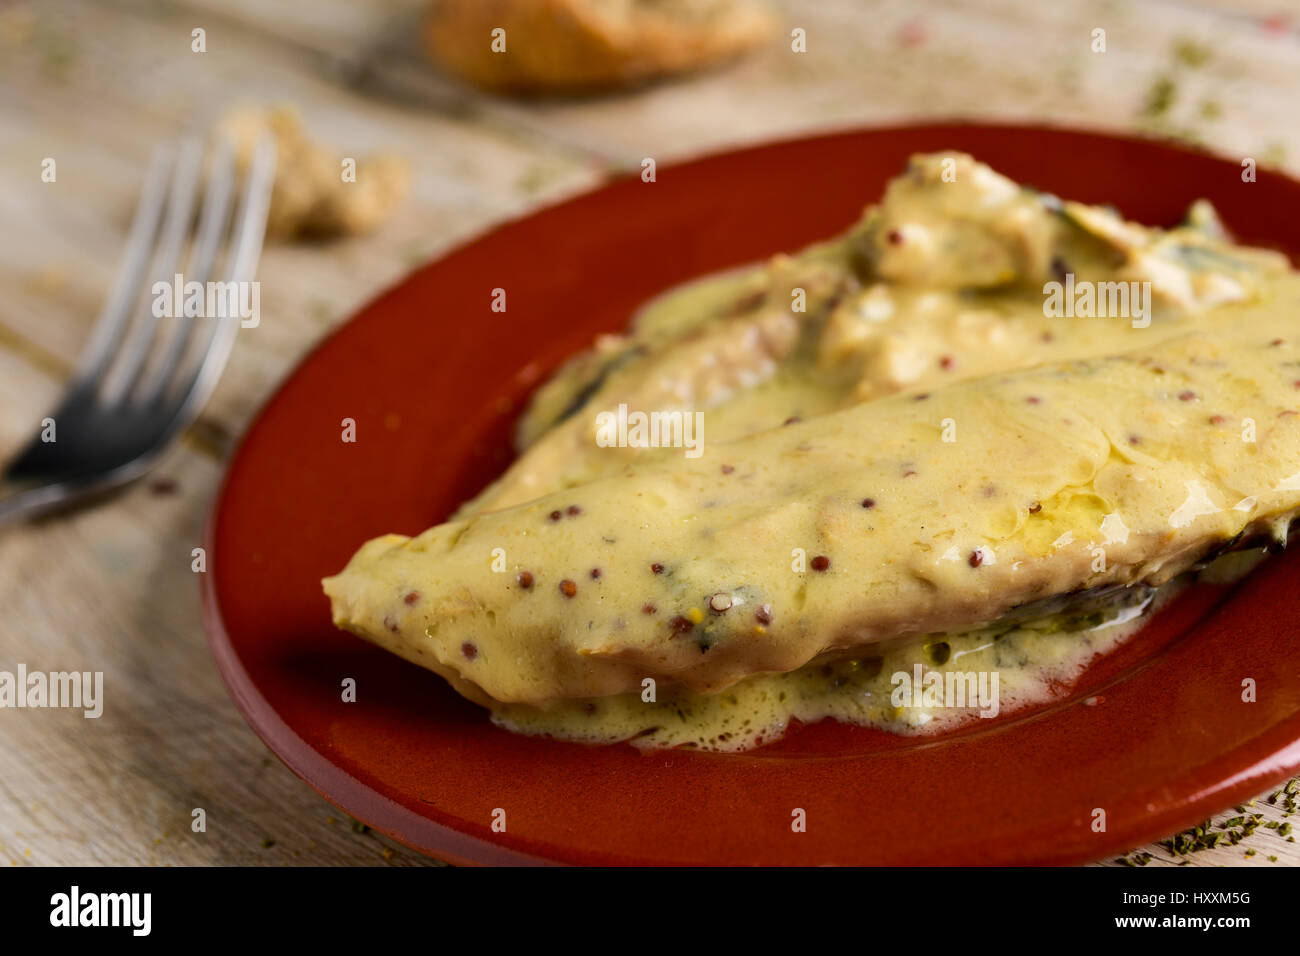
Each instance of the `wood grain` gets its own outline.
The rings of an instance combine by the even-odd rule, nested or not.
[[[436,77],[412,39],[423,1],[179,0],[167,3],[51,0],[0,7],[0,457],[15,450],[53,404],[91,326],[116,264],[146,159],[154,142],[206,127],[233,105],[288,103],[298,107],[311,134],[346,157],[383,149],[407,156],[415,174],[409,197],[389,223],[372,236],[329,243],[270,246],[261,263],[263,323],[241,333],[227,373],[201,419],[148,479],[96,507],[0,533],[0,668],[104,670],[106,711],[99,721],[58,710],[0,712],[0,858],[15,864],[421,864],[430,862],[374,834],[361,832],[273,758],[241,720],[216,675],[201,632],[190,553],[231,443],[275,385],[322,335],[415,265],[510,217],[586,188],[648,156],[669,160],[744,143],[857,124],[955,117],[1029,120],[1181,136],[1224,154],[1297,168],[1300,146],[1295,66],[1300,42],[1282,4],[1118,2],[790,0],[787,23],[807,30],[808,53],[794,54],[784,39],[734,67],[613,97],[520,104],[471,93]],[[1190,855],[1190,865],[1300,865],[1300,850],[1269,829],[1243,844]],[[207,53],[190,52],[190,30],[207,30]],[[1107,30],[1107,53],[1090,52],[1091,30]],[[58,162],[57,183],[39,180],[45,156]],[[207,832],[190,830],[193,809],[206,810]],[[1157,846],[1151,865],[1178,863]],[[1267,819],[1283,820],[1279,808],[1260,802]]]

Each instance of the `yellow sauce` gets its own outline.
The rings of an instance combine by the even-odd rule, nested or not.
[[[827,718],[902,734],[934,733],[1048,701],[1064,687],[1068,687],[1093,660],[1117,647],[1140,629],[1149,613],[1180,589],[1178,582],[1151,592],[1130,595],[1114,608],[1071,616],[1054,616],[1015,626],[997,626],[899,647],[874,656],[849,658],[810,664],[791,672],[750,677],[715,695],[679,691],[651,701],[644,692],[583,701],[562,701],[548,708],[496,704],[492,708],[494,722],[516,732],[598,744],[628,741],[643,749],[680,747],[725,752],[749,750],[782,737],[793,719],[808,725]]]
[[[1000,713],[1048,697],[1140,626],[1137,596],[1165,597],[1184,574],[1242,537],[1282,536],[1300,506],[1300,281],[1279,255],[1227,242],[1203,205],[1181,227],[1163,232],[1022,188],[960,153],[919,157],[845,236],[769,263],[694,283],[648,304],[624,336],[606,336],[541,389],[519,427],[520,459],[449,521],[412,539],[390,534],[364,544],[343,572],[325,582],[337,623],[439,674],[510,729],[600,743],[632,738],[640,745],[744,749],[780,736],[789,722],[832,718],[903,733],[930,732],[972,717],[970,707],[893,701],[895,674],[997,674]],[[703,432],[699,456],[674,446],[605,447],[600,416],[619,409],[698,418]],[[1095,594],[1108,594],[1114,618],[1068,627]],[[1097,310],[1131,288],[1123,315],[1096,315]]]

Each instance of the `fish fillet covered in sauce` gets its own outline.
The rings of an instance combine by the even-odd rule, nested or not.
[[[449,521],[418,535],[374,538],[325,586],[337,624],[439,674],[509,728],[575,739],[742,749],[779,736],[789,721],[830,717],[907,732],[945,725],[941,711],[897,706],[889,678],[901,669],[996,671],[1010,706],[1039,697],[1129,635],[1186,573],[1243,542],[1284,538],[1300,502],[1300,281],[1279,254],[1233,245],[1203,203],[1177,229],[1157,230],[1020,186],[960,153],[918,156],[846,235],[751,269],[703,280],[649,303],[626,335],[605,337],[541,389],[519,427],[520,459]],[[682,442],[605,441],[619,408],[703,424]]]

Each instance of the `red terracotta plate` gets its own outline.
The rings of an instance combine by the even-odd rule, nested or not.
[[[1088,671],[1067,698],[936,738],[904,738],[828,722],[797,729],[774,745],[743,755],[589,747],[507,734],[434,676],[333,628],[318,579],[340,569],[360,542],[385,531],[413,534],[442,519],[508,463],[510,426],[537,381],[600,332],[623,328],[635,306],[674,283],[827,237],[850,224],[915,151],[964,149],[1020,181],[1088,202],[1110,202],[1138,221],[1170,225],[1196,196],[1211,198],[1240,238],[1300,252],[1300,184],[1267,172],[1243,184],[1240,165],[1157,143],[1066,130],[978,125],[939,125],[851,132],[762,146],[659,170],[656,184],[628,179],[511,223],[423,268],[372,303],[313,352],[262,410],[234,456],[208,525],[209,572],[204,579],[205,624],[220,670],[245,718],[287,765],[344,811],[419,850],[456,862],[641,864],[991,864],[1079,862],[1115,854],[1198,821],[1300,768],[1300,554],[1275,558],[1231,592],[1199,588],[1164,611],[1142,635]],[[493,288],[508,289],[508,312],[489,311]],[[356,421],[356,444],[339,440],[343,418]],[[357,680],[357,702],[341,701],[341,681]],[[1241,681],[1256,681],[1258,702],[1241,702]],[[807,831],[791,832],[794,809],[806,811]],[[1091,828],[1098,807],[1106,812],[1105,833]],[[505,810],[506,832],[491,828],[497,808]]]

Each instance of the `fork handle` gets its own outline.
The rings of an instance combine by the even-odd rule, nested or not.
[[[58,483],[33,487],[18,487],[16,491],[12,484],[7,482],[0,486],[0,527],[16,524],[26,518],[33,517],[52,510],[58,506],[82,495],[82,490],[72,487],[67,483]]]

